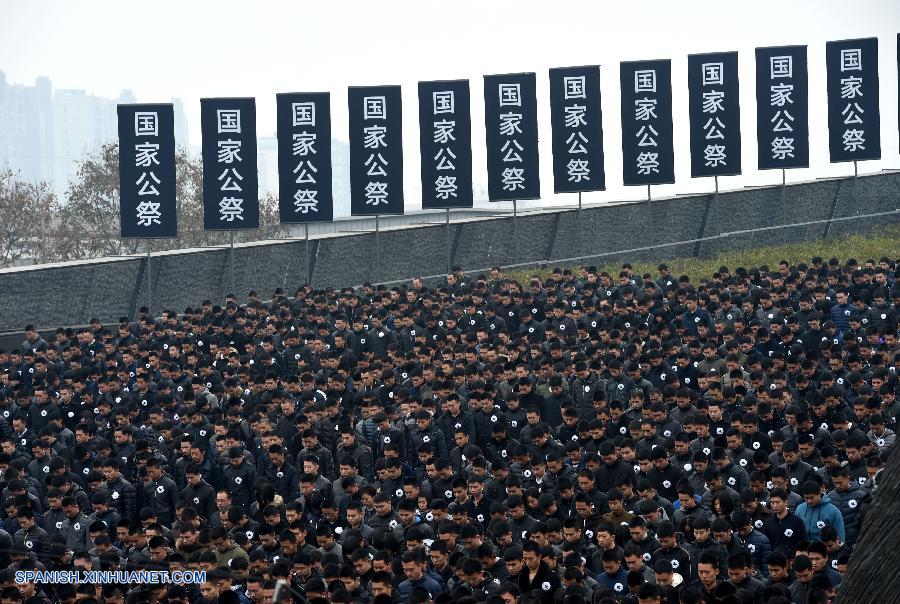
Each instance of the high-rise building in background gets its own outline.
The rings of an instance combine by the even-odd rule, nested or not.
[[[117,141],[117,104],[137,102],[131,91],[123,91],[117,99],[100,98],[81,90],[60,89],[53,92],[51,80],[43,77],[38,78],[34,86],[12,85],[6,82],[5,74],[0,70],[0,169],[7,166],[20,172],[23,179],[31,181],[47,181],[60,196],[65,192],[70,180],[77,172],[78,162],[104,144]],[[174,106],[176,145],[189,149],[188,126],[182,102],[178,99],[171,99]]]
[[[8,167],[21,172],[23,178],[36,181],[50,181],[53,170],[53,121],[52,88],[50,80],[44,77],[38,77],[34,86],[12,85],[6,82],[5,74],[0,70],[0,169]]]
[[[92,95],[83,90],[61,89],[54,91],[49,78],[39,77],[33,86],[7,83],[4,72],[0,71],[0,170],[8,166],[20,173],[26,181],[44,181],[50,183],[54,191],[63,198],[69,183],[76,174],[80,160],[103,145],[117,140],[117,104],[137,102],[132,92],[125,89],[115,100]],[[349,143],[332,138],[334,217],[350,217]],[[259,195],[278,194],[277,138],[273,137],[259,137],[258,145]],[[200,145],[190,146],[188,123],[182,101],[173,97],[176,145],[195,157],[200,155]],[[475,206],[491,207],[484,184],[475,183]],[[407,211],[420,197],[420,191],[415,184],[407,194]]]

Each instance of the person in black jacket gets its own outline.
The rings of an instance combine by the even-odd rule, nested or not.
[[[770,501],[769,505],[773,512],[765,522],[763,531],[769,539],[771,547],[774,551],[780,547],[789,551],[793,554],[798,544],[806,540],[806,530],[803,521],[791,512],[787,507],[788,493],[782,489],[775,489],[770,495]]]
[[[554,595],[561,583],[558,575],[550,569],[549,565],[541,559],[542,549],[540,545],[533,541],[527,541],[523,547],[523,560],[524,564],[518,576],[518,585],[523,594],[531,593],[540,599],[540,601],[548,604],[554,601]]]
[[[133,522],[138,522],[137,492],[134,486],[129,482],[123,479],[119,473],[119,461],[114,458],[108,458],[103,462],[102,469],[105,480],[102,486],[112,507],[118,512],[120,516]]]

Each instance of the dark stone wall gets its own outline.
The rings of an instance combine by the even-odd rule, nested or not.
[[[900,173],[886,173],[852,179],[823,180],[780,187],[764,187],[711,195],[690,196],[631,203],[618,203],[575,210],[546,211],[511,217],[466,220],[446,226],[439,224],[382,230],[377,237],[371,232],[327,236],[310,240],[308,251],[305,240],[280,241],[223,248],[169,252],[153,256],[148,270],[146,256],[0,271],[0,331],[19,331],[28,322],[43,328],[87,323],[93,316],[110,323],[123,316],[133,317],[137,308],[148,303],[148,285],[152,280],[153,310],[171,309],[180,311],[207,298],[219,303],[230,290],[242,296],[252,289],[266,299],[278,286],[290,291],[306,281],[310,270],[314,287],[358,285],[364,282],[392,282],[417,276],[443,275],[451,262],[469,270],[500,266],[549,264],[584,256],[583,262],[654,261],[687,256],[708,257],[729,250],[818,239],[870,230],[874,225],[897,224],[900,214],[849,220],[837,219],[900,209]],[[804,226],[764,229],[771,226],[821,221]]]

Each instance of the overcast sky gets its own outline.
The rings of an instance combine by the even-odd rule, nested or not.
[[[402,84],[404,101],[405,175],[408,207],[420,203],[411,194],[419,185],[416,85],[417,80],[466,78],[471,79],[475,181],[486,182],[482,85],[483,74],[529,71],[537,72],[542,191],[545,201],[574,201],[572,194],[553,200],[547,69],[559,66],[600,64],[606,160],[607,192],[584,194],[585,203],[645,197],[645,189],[622,187],[618,63],[623,60],[672,58],[675,138],[676,185],[654,187],[654,195],[711,191],[713,179],[691,179],[689,162],[686,57],[689,53],[738,50],[740,63],[744,175],[719,179],[722,190],[780,181],[781,173],[756,171],[754,47],[803,43],[809,46],[811,169],[788,171],[788,181],[852,173],[852,164],[829,164],[825,110],[825,41],[877,35],[879,42],[883,160],[860,164],[860,174],[898,167],[897,34],[900,29],[900,0],[759,0],[741,3],[688,1],[494,2],[459,0],[452,2],[346,2],[159,0],[153,2],[0,0],[0,66],[11,83],[31,83],[40,74],[51,78],[56,88],[79,88],[100,96],[115,97],[123,89],[132,89],[139,101],[160,102],[177,96],[185,102],[192,144],[200,144],[199,98],[217,96],[256,96],[259,136],[273,136],[275,129],[275,92],[331,91],[334,137],[347,140],[346,89],[348,85]]]

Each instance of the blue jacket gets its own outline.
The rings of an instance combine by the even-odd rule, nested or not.
[[[742,545],[750,554],[752,562],[757,571],[764,577],[768,577],[769,575],[767,564],[767,558],[772,549],[768,537],[759,530],[753,529],[750,534],[745,537],[737,535]]]
[[[843,332],[849,329],[849,316],[855,311],[850,303],[843,305],[836,304],[830,309],[831,319],[835,324],[838,333],[843,334]]]
[[[826,494],[817,505],[811,506],[805,502],[799,505],[796,510],[795,514],[804,524],[807,534],[808,541],[816,541],[820,540],[820,531],[824,526],[829,525],[833,526],[837,532],[841,541],[845,541],[845,534],[843,516],[835,505],[832,504],[828,496]]]
[[[829,491],[828,496],[833,505],[838,509],[841,514],[844,521],[845,537],[844,542],[851,546],[854,544],[860,528],[861,513],[866,505],[870,502],[870,495],[853,483],[851,483],[850,488],[844,492],[837,491],[836,489]]]
[[[425,588],[432,597],[443,591],[442,585],[426,573],[419,581],[413,582],[408,579],[402,582],[398,588],[399,594],[402,602],[407,603],[410,601],[410,593],[414,587],[420,586]]]
[[[599,586],[612,590],[617,597],[622,597],[628,593],[628,583],[627,581],[628,573],[625,569],[620,567],[620,571],[614,575],[610,575],[606,572],[599,573],[596,577],[597,582]]]

